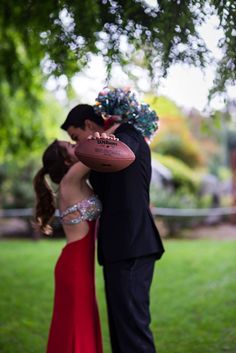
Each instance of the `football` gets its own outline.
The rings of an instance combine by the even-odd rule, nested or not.
[[[133,152],[126,144],[119,140],[102,138],[98,138],[96,139],[88,139],[83,141],[76,146],[75,152],[80,161],[92,169],[99,172],[116,172],[124,169],[128,167],[135,160],[135,156]]]

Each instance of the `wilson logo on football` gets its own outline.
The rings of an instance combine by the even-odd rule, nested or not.
[[[107,140],[97,139],[96,142],[97,140],[97,144],[111,145],[116,146],[117,144],[118,143]]]

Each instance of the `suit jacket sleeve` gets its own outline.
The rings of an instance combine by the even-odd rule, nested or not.
[[[123,142],[127,145],[129,146],[129,147],[133,152],[136,155],[138,151],[140,142],[136,134],[129,131],[129,133],[122,131],[123,132],[119,132],[115,133],[115,136],[120,139],[119,140]]]

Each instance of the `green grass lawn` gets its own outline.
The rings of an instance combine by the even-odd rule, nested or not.
[[[179,240],[165,241],[166,252],[161,261],[157,262],[151,293],[152,328],[159,353],[219,353],[223,352],[236,353],[236,241],[197,240],[193,241]],[[44,240],[39,242],[23,241],[0,241],[0,353],[44,353],[45,349],[51,316],[53,297],[53,271],[56,260],[64,244],[63,240]],[[104,348],[104,353],[111,353],[108,334],[101,267],[97,267],[97,290],[103,334]]]

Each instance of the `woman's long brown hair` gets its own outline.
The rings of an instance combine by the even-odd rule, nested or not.
[[[37,173],[34,178],[33,182],[34,188],[36,195],[35,218],[35,224],[38,229],[43,233],[48,235],[52,233],[52,227],[49,225],[53,218],[56,208],[54,196],[52,190],[45,177],[48,174],[50,178],[54,183],[59,184],[63,177],[67,172],[69,168],[65,163],[67,155],[66,149],[60,145],[59,141],[56,140],[47,148],[43,155],[43,166]]]

